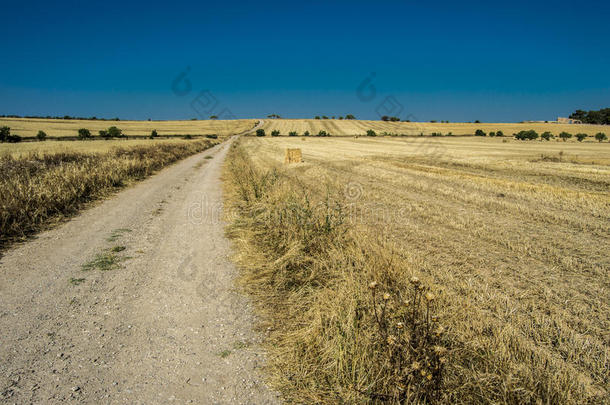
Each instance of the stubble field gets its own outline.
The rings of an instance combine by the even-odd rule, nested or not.
[[[610,338],[610,254],[610,143],[545,142],[471,138],[284,138],[246,138],[232,156],[227,176],[233,180],[230,206],[237,210],[232,231],[240,252],[237,259],[245,270],[244,285],[258,298],[259,308],[271,330],[270,363],[273,384],[290,399],[331,403],[338,401],[446,401],[457,403],[597,403],[608,401]],[[430,308],[446,332],[435,341],[418,338],[413,331],[404,337],[405,347],[419,346],[408,358],[395,359],[405,323],[412,322],[414,332],[424,322],[387,314],[415,305],[409,298],[414,276],[434,292]],[[304,163],[287,166],[283,164],[285,148],[302,148]],[[370,290],[389,292],[378,305]],[[434,351],[425,352],[425,344],[434,344]],[[383,310],[388,321],[378,321]]]
[[[295,131],[301,136],[306,130],[312,135],[317,135],[321,129],[334,136],[343,136],[364,135],[370,128],[380,135],[384,133],[402,135],[429,135],[433,133],[451,134],[456,136],[465,135],[473,135],[478,128],[488,133],[502,131],[505,136],[510,136],[514,133],[525,130],[534,130],[540,133],[548,131],[556,136],[563,131],[574,134],[583,133],[592,136],[599,132],[604,132],[608,135],[608,126],[598,125],[574,124],[542,123],[440,123],[418,122],[393,122],[358,120],[344,120],[286,119],[271,119],[264,122],[263,128],[268,133],[274,130],[279,130],[282,135],[288,135],[290,131]]]

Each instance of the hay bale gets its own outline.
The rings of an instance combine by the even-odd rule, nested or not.
[[[286,148],[285,160],[285,164],[296,163],[301,163],[302,161],[302,156],[301,149],[294,149],[288,148],[287,150]]]

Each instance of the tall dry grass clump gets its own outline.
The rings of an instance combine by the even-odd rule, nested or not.
[[[28,235],[38,230],[52,219],[73,214],[85,203],[101,196],[111,190],[123,186],[127,181],[142,179],[163,167],[185,157],[204,150],[214,145],[212,141],[199,141],[118,148],[105,153],[32,153],[17,158],[9,155],[0,157],[0,227],[0,244],[5,243],[11,239]]]
[[[243,146],[233,146],[226,168],[230,209],[236,213],[228,232],[238,246],[238,260],[244,269],[242,280],[244,287],[255,296],[269,332],[269,368],[272,384],[282,392],[288,401],[300,403],[356,403],[369,402],[412,403],[432,402],[444,399],[444,366],[451,357],[450,342],[435,312],[442,301],[420,273],[389,243],[358,231],[350,222],[344,206],[332,190],[322,195],[311,193],[281,169],[262,170],[254,165]]]

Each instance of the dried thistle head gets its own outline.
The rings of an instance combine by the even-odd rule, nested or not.
[[[439,356],[441,357],[445,355],[447,353],[447,349],[445,347],[436,345],[436,346],[433,347],[434,352]]]
[[[404,327],[404,326],[403,322],[398,322],[396,326],[399,329],[403,329]]]
[[[415,286],[419,285],[420,283],[420,281],[418,277],[413,276],[410,280],[411,281],[409,282]]]
[[[433,301],[436,297],[433,293],[429,292],[428,291],[425,295],[426,300],[429,301]]]
[[[383,299],[384,301],[388,301],[390,298],[390,294],[388,293],[384,293],[383,295]]]
[[[389,346],[390,345],[395,345],[397,341],[396,337],[392,335],[389,335],[386,340]]]
[[[378,285],[379,284],[375,281],[374,281],[369,284],[369,289],[374,290],[375,290]]]

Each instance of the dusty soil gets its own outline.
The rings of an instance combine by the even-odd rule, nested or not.
[[[84,212],[72,220],[6,252],[0,260],[0,403],[62,403],[66,402],[150,404],[157,403],[238,403],[261,404],[278,402],[278,398],[263,385],[260,371],[264,358],[257,344],[261,337],[251,329],[254,321],[249,301],[235,291],[233,281],[237,271],[229,259],[231,253],[221,218],[222,201],[220,169],[231,140],[207,151],[184,160]]]

